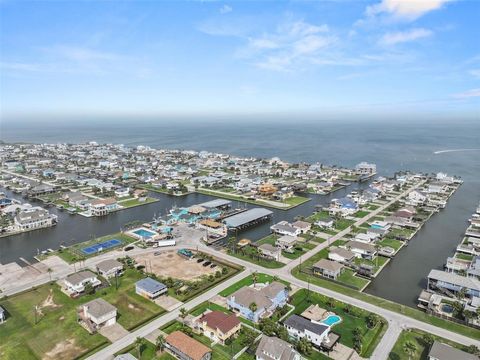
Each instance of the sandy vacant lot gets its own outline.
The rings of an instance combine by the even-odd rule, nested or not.
[[[152,253],[144,254],[133,257],[138,264],[145,265],[149,272],[152,272],[157,275],[163,277],[170,277],[183,280],[194,280],[199,278],[203,275],[213,274],[218,270],[220,270],[219,266],[213,269],[208,266],[204,267],[195,261],[198,259],[187,260],[177,254],[175,250],[161,252],[161,254],[156,256]]]

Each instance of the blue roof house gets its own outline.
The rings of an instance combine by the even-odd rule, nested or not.
[[[136,282],[135,286],[136,290],[136,293],[146,298],[150,299],[154,299],[159,296],[167,292],[168,290],[167,286],[162,283],[155,280],[151,278],[147,277]]]

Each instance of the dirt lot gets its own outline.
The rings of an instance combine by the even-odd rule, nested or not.
[[[145,254],[134,256],[134,258],[138,264],[146,265],[148,272],[152,272],[161,277],[170,277],[183,280],[194,280],[199,278],[203,275],[213,274],[220,269],[218,265],[216,268],[205,267],[195,261],[197,259],[188,260],[178,255],[174,249],[170,251],[164,251],[159,255],[156,256],[152,253]]]

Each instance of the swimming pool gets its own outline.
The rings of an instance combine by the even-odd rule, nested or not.
[[[88,255],[90,255],[101,251],[109,248],[117,246],[123,243],[121,242],[123,241],[116,239],[112,239],[88,247],[82,248],[82,252]]]
[[[142,229],[138,229],[134,231],[133,232],[133,233],[143,238],[150,238],[156,235],[156,233],[149,231],[145,229],[141,228]]]
[[[454,311],[454,309],[452,305],[448,304],[442,304],[441,307],[442,312],[449,314],[452,314]]]
[[[341,317],[340,317],[337,315],[329,315],[327,318],[322,321],[322,323],[326,325],[331,327],[340,322],[341,322]]]

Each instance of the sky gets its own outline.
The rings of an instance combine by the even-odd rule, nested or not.
[[[0,0],[0,116],[4,121],[18,117],[95,114],[100,115],[136,115],[177,114],[189,116],[216,114],[308,114],[319,117],[342,113],[351,116],[396,114],[466,116],[480,119],[480,2],[452,0],[292,1],[124,1],[22,1]]]

